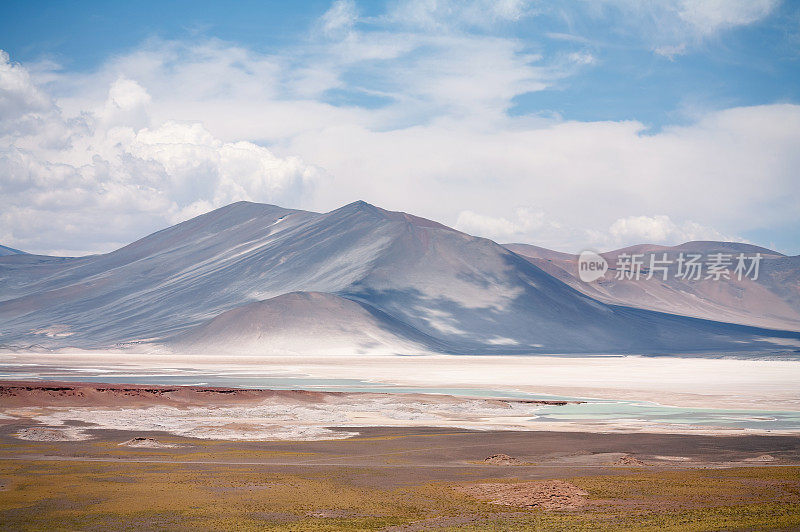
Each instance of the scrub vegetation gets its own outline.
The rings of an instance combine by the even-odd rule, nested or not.
[[[301,465],[277,472],[274,468],[231,464],[103,462],[77,462],[62,459],[50,461],[0,460],[0,528],[8,530],[66,529],[170,529],[377,530],[397,526],[407,529],[480,530],[657,530],[794,529],[800,526],[800,467],[766,467],[654,471],[649,468],[623,469],[620,474],[568,478],[564,479],[589,494],[584,505],[574,508],[551,510],[495,504],[476,499],[456,488],[485,482],[472,480],[461,482],[436,482],[398,486],[379,482],[388,472],[368,467],[321,468]],[[499,483],[515,482],[509,478],[484,480]],[[375,477],[373,485],[363,479]]]

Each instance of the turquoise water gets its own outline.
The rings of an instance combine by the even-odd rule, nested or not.
[[[356,379],[334,379],[310,378],[300,375],[259,375],[252,372],[235,372],[213,373],[197,368],[162,368],[156,371],[120,367],[70,368],[33,364],[0,364],[0,380],[52,380],[130,384],[146,384],[172,386],[183,385],[198,385],[228,387],[276,389],[284,390],[295,389],[318,391],[445,394],[458,396],[514,399],[583,401],[583,403],[560,406],[543,406],[537,409],[534,421],[551,422],[616,423],[641,425],[651,423],[671,425],[677,428],[687,426],[719,428],[753,429],[765,431],[800,431],[800,411],[772,411],[671,407],[648,402],[612,400],[547,395],[508,390],[499,390],[476,388],[399,386]]]
[[[743,429],[774,430],[784,431],[789,430],[800,432],[800,412],[788,411],[764,411],[671,407],[645,402],[591,400],[584,404],[573,404],[557,407],[543,407],[537,414],[537,419],[543,421],[620,422],[629,421],[635,423],[657,423],[661,424],[736,428]]]

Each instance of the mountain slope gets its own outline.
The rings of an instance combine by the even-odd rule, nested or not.
[[[247,304],[222,313],[208,322],[170,340],[170,345],[184,352],[218,350],[227,354],[240,354],[265,353],[285,355],[318,355],[421,352],[437,346],[435,341],[384,313],[366,305],[331,294],[316,292],[293,292],[267,300]]]
[[[743,243],[698,241],[672,246],[637,245],[601,254],[609,262],[610,268],[602,279],[591,283],[581,282],[577,274],[577,256],[523,244],[505,244],[507,248],[524,257],[540,268],[585,294],[604,302],[708,319],[771,328],[800,331],[800,256],[788,257],[768,249]],[[657,275],[650,279],[616,279],[616,272],[613,267],[622,253],[642,254],[644,263],[648,265],[652,254],[658,261],[666,252],[669,259],[675,260],[679,253],[697,253],[706,257],[716,252],[737,256],[741,252],[750,256],[759,252],[763,257],[756,281],[748,277],[714,280],[684,280],[676,277],[677,264],[670,266],[667,281]]]
[[[324,214],[242,202],[224,207],[156,233],[109,254],[69,259],[31,256],[0,257],[0,345],[98,347],[139,342],[168,343],[177,348],[264,352],[306,352],[325,348],[318,338],[332,338],[330,350],[437,351],[454,353],[605,352],[666,352],[729,349],[766,349],[800,340],[800,334],[763,330],[673,316],[601,303],[570,287],[521,256],[489,240],[464,234],[432,221],[358,202]]]
[[[25,254],[25,252],[12,248],[1,245],[0,246],[0,256],[12,255]]]

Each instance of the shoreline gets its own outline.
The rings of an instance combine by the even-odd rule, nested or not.
[[[408,429],[431,427],[482,431],[502,430],[522,432],[546,432],[731,436],[759,435],[800,437],[799,429],[764,429],[717,426],[700,423],[670,423],[610,416],[604,419],[578,418],[552,419],[563,408],[590,408],[591,404],[575,401],[456,396],[441,394],[282,390],[181,385],[167,386],[111,383],[51,381],[0,381],[0,426],[15,425],[17,439],[32,441],[74,441],[91,439],[97,430],[119,430],[135,433],[161,430],[176,436],[229,441],[304,441],[348,438],[360,435],[344,428],[357,426]]]

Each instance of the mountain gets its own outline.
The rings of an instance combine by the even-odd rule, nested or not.
[[[523,244],[505,244],[506,248],[527,258],[530,262],[588,296],[607,303],[629,306],[713,320],[787,330],[800,331],[800,256],[790,257],[765,248],[748,244],[727,242],[694,241],[675,246],[637,245],[601,254],[612,266],[600,280],[586,284],[578,278],[578,256]],[[668,270],[668,279],[655,274],[650,280],[644,275],[638,279],[617,279],[617,270],[612,269],[621,254],[643,254],[643,263],[649,267],[651,255],[660,260],[666,252],[668,260],[674,260],[681,254],[700,254],[705,258],[717,253],[729,254],[735,259],[741,252],[750,257],[758,253],[762,256],[757,280],[749,276],[714,279],[684,280],[677,276],[677,264],[673,263]]]
[[[25,254],[25,252],[12,248],[1,245],[0,246],[0,256],[12,255]]]
[[[769,349],[800,342],[800,334],[683,317],[602,302],[580,292],[523,257],[490,240],[474,237],[426,219],[357,202],[324,214],[241,201],[170,227],[108,254],[74,258],[11,256],[0,258],[0,345],[93,348],[140,343],[165,345],[176,351],[227,353],[437,352],[454,353],[648,352]]]
[[[171,344],[180,346],[181,350],[206,352],[210,349],[239,354],[265,352],[282,355],[387,353],[422,352],[436,346],[436,341],[386,314],[364,303],[354,301],[332,294],[316,292],[293,292],[262,301],[246,304],[223,313],[204,324],[172,339]]]

